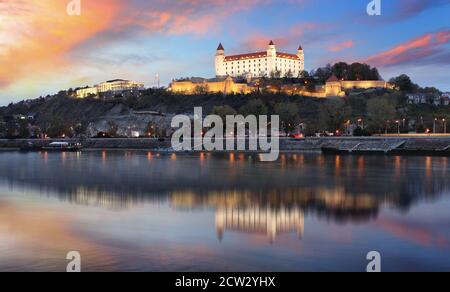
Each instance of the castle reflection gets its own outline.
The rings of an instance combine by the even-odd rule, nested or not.
[[[44,196],[52,196],[75,204],[119,210],[134,208],[146,204],[167,204],[178,212],[199,212],[203,209],[214,210],[217,235],[220,240],[228,232],[238,232],[254,234],[265,234],[272,242],[281,234],[296,234],[300,239],[305,231],[305,217],[311,216],[343,224],[368,222],[375,219],[383,208],[397,209],[403,212],[424,199],[433,200],[450,193],[449,171],[447,158],[423,157],[384,157],[324,156],[317,154],[283,154],[277,163],[260,163],[252,156],[228,154],[220,155],[203,154],[195,155],[152,154],[100,152],[84,154],[80,156],[49,154],[43,156],[31,154],[24,155],[15,153],[0,156],[0,187],[3,193],[12,190],[37,192]]]
[[[223,240],[224,232],[228,230],[249,233],[257,233],[266,234],[272,243],[279,233],[287,233],[296,232],[298,237],[301,238],[304,232],[304,212],[298,208],[289,209],[285,207],[283,207],[276,209],[253,207],[253,208],[242,209],[238,208],[221,208],[217,210],[215,222],[216,226],[218,239]]]

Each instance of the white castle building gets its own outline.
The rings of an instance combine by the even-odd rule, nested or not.
[[[272,40],[268,46],[267,51],[229,56],[225,55],[225,50],[222,44],[218,46],[215,61],[216,77],[232,76],[230,77],[265,77],[285,77],[287,76],[298,77],[303,70],[304,72],[305,64],[304,52],[301,46],[297,49],[297,54],[292,54],[280,52],[277,52],[276,46]]]

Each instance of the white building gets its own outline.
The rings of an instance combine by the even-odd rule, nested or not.
[[[133,81],[120,79],[116,79],[101,83],[92,87],[83,88],[76,91],[76,96],[79,98],[83,98],[87,97],[91,95],[97,95],[100,93],[116,93],[128,91],[139,90],[144,90],[144,83]]]
[[[450,92],[445,92],[447,93],[443,93],[441,96],[442,101],[442,105],[447,106],[449,106],[450,104]]]
[[[274,77],[276,76],[283,77],[287,76],[298,77],[301,72],[304,71],[305,65],[304,51],[301,46],[298,49],[297,54],[292,54],[280,52],[277,52],[276,45],[271,41],[268,46],[267,51],[229,56],[225,55],[225,50],[221,43],[218,48],[215,59],[215,68],[217,77],[229,76],[236,77],[265,77]]]

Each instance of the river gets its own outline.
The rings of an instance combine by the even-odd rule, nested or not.
[[[0,271],[66,271],[68,251],[80,251],[83,271],[364,271],[368,263],[366,256],[371,250],[381,253],[382,271],[450,271],[450,157],[398,156],[339,156],[314,153],[282,154],[277,162],[260,162],[257,155],[239,154],[176,154],[136,151],[94,151],[79,153],[37,153],[0,152]]]

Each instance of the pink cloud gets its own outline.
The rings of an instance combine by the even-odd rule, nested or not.
[[[426,61],[427,59],[431,60],[436,59],[444,52],[443,45],[444,45],[450,42],[450,30],[445,30],[435,33],[428,33],[416,38],[400,44],[391,49],[388,50],[367,58],[365,62],[377,66],[384,67],[413,62],[417,63]]]
[[[308,23],[301,23],[294,26],[289,29],[282,34],[278,34],[276,37],[267,35],[268,34],[258,32],[252,33],[246,37],[245,41],[241,44],[241,48],[247,50],[257,50],[266,49],[268,43],[273,40],[275,44],[279,47],[293,46],[297,46],[302,45],[302,40],[308,32],[310,32],[316,29],[320,26],[318,23],[306,22]]]
[[[436,246],[440,248],[449,248],[450,244],[449,240],[442,234],[435,232],[430,228],[426,226],[419,226],[412,223],[399,221],[388,219],[381,219],[375,225],[382,229],[401,239],[406,240],[419,244],[423,246]]]
[[[354,46],[354,42],[350,40],[348,41],[346,41],[329,46],[328,49],[331,52],[338,52],[347,49],[352,48]]]

